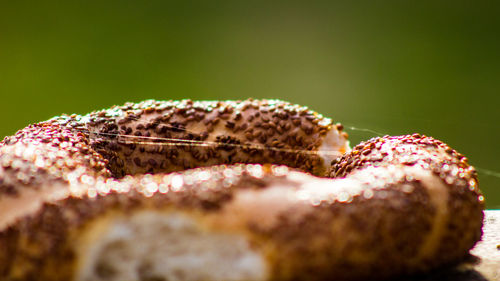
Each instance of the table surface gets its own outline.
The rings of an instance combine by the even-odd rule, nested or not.
[[[500,281],[500,210],[490,210],[485,212],[485,223],[483,229],[483,238],[470,253],[480,258],[480,263],[475,266],[475,270],[481,274],[487,280],[496,281]]]
[[[474,257],[470,259],[475,261],[468,264],[464,264],[457,267],[442,269],[430,274],[424,276],[406,277],[397,281],[464,281],[500,281],[500,210],[487,210],[485,213],[485,221],[483,229],[483,239],[470,251]]]

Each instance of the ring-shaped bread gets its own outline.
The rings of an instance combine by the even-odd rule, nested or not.
[[[145,101],[94,112],[84,116],[64,115],[27,127],[4,139],[0,147],[0,274],[3,280],[261,280],[373,280],[421,272],[462,261],[481,234],[483,202],[475,172],[465,157],[438,140],[417,134],[404,136],[374,138],[350,149],[342,126],[304,107],[275,100],[250,100],[243,101]]]

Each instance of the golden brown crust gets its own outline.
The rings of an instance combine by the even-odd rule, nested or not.
[[[87,129],[95,134],[91,141],[93,147],[110,161],[110,168],[116,176],[120,177],[126,174],[169,172],[209,165],[239,163],[275,163],[297,168],[320,175],[324,172],[329,163],[322,163],[320,156],[311,152],[318,149],[329,131],[337,132],[339,140],[346,139],[346,134],[341,132],[341,126],[334,125],[331,120],[303,107],[278,100],[249,100],[242,101],[206,101],[194,102],[190,100],[174,101],[147,101],[136,104],[129,103],[122,106],[92,113],[82,118]],[[337,153],[343,153],[347,148],[340,143]]]
[[[55,122],[49,121],[28,126],[13,135],[4,139],[0,148],[0,195],[0,199],[4,196],[18,196],[23,189],[38,188],[44,183],[60,180],[71,172],[80,170],[80,174],[87,174],[93,177],[110,177],[110,172],[106,169],[107,160],[90,147],[88,137],[81,132],[60,125]]]
[[[444,143],[436,139],[418,134],[413,135],[395,136],[389,136],[374,138],[355,146],[352,150],[333,162],[327,174],[328,177],[344,177],[354,170],[372,166],[391,166],[399,164],[407,166],[420,166],[426,170],[430,170],[448,184],[458,186],[468,186],[477,196],[481,195],[477,187],[477,174],[473,167],[469,165],[466,157],[454,150]]]
[[[252,241],[262,249],[266,249],[272,269],[272,280],[304,279],[322,280],[330,276],[337,276],[339,280],[358,280],[365,277],[377,279],[434,268],[438,264],[456,262],[455,257],[449,258],[450,252],[436,256],[431,260],[411,262],[421,246],[424,238],[431,230],[435,207],[429,204],[429,196],[426,185],[416,179],[409,181],[404,176],[399,178],[386,168],[353,172],[349,183],[343,185],[340,181],[329,183],[341,189],[318,193],[306,185],[315,179],[304,174],[300,181],[288,174],[283,166],[237,165],[199,169],[169,175],[127,177],[123,182],[107,182],[113,189],[97,183],[98,191],[88,186],[88,192],[80,198],[71,197],[57,202],[47,203],[33,216],[27,216],[5,231],[3,239],[11,239],[9,245],[17,245],[2,249],[5,257],[12,261],[9,274],[23,276],[16,280],[29,280],[29,276],[43,276],[48,279],[62,278],[67,280],[73,274],[76,260],[71,243],[82,227],[110,211],[130,213],[140,209],[159,209],[172,208],[189,212],[198,211],[209,217],[215,217],[218,227],[246,229]],[[285,197],[291,199],[284,208],[275,213],[266,208],[268,215],[276,217],[271,224],[259,223],[252,219],[255,206],[235,205],[239,204],[237,197],[247,191],[264,192],[277,186],[285,186],[292,192]],[[247,208],[249,217],[237,213],[240,224],[233,225],[231,212]],[[380,183],[393,181],[391,185],[362,184],[368,176],[376,177]],[[63,271],[46,270],[52,266],[59,266],[62,259],[67,267],[67,276]],[[467,248],[458,249],[457,244],[451,253],[465,254]],[[314,184],[321,189],[327,180],[322,180]],[[357,184],[358,190],[349,190],[350,184]],[[261,208],[267,206],[261,202]]]
[[[163,173],[192,167],[235,162],[277,162],[315,173],[325,170],[316,153],[321,143],[317,141],[331,130],[336,130],[329,120],[300,107],[281,102],[247,100],[243,102],[161,102],[149,101],[117,107],[83,116],[64,116],[30,126],[5,139],[0,147],[0,209],[6,209],[0,225],[0,275],[6,280],[69,280],[74,277],[79,257],[74,248],[82,232],[100,217],[111,212],[130,213],[142,209],[165,210],[172,209],[199,214],[205,223],[222,230],[239,230],[264,254],[271,269],[269,278],[275,280],[322,280],[332,278],[343,280],[381,279],[397,275],[418,272],[460,261],[481,235],[483,201],[477,186],[476,174],[464,157],[439,141],[417,135],[373,139],[356,147],[333,164],[328,175],[337,179],[324,179],[275,165],[248,165],[214,166],[167,174]],[[137,141],[165,142],[166,139],[198,141],[215,141],[219,144],[206,150],[184,149],[182,158],[188,159],[187,163],[175,159],[172,147],[138,144]],[[249,127],[261,134],[269,132],[266,139],[257,137],[262,149],[257,153],[244,145],[257,139],[245,136]],[[139,137],[129,144],[122,140],[124,134]],[[225,126],[214,125],[216,115]],[[162,156],[167,156],[168,164],[161,165]]]
[[[447,230],[441,238],[437,249],[438,257],[428,257],[428,263],[452,263],[460,261],[467,255],[467,251],[456,249],[470,249],[482,236],[481,227],[483,218],[484,198],[478,187],[477,173],[473,167],[468,164],[467,158],[439,140],[417,134],[402,136],[386,136],[382,138],[373,138],[354,147],[352,151],[334,161],[328,173],[328,177],[345,177],[357,170],[372,166],[389,167],[400,165],[412,167],[418,167],[430,171],[447,185],[448,195],[446,201],[449,217],[444,228]]]
[[[16,245],[2,249],[5,257],[9,257],[6,271],[16,280],[30,280],[41,275],[48,280],[66,280],[73,274],[75,259],[71,244],[71,233],[78,233],[78,229],[100,216],[113,210],[126,213],[143,208],[172,208],[189,211],[197,210],[216,217],[220,228],[230,221],[232,204],[238,204],[234,197],[249,189],[258,193],[277,186],[287,186],[295,196],[284,209],[274,214],[276,218],[271,225],[256,224],[251,217],[239,216],[241,227],[247,229],[255,243],[266,249],[272,248],[270,259],[273,280],[286,280],[305,277],[321,280],[328,276],[338,276],[342,281],[369,275],[376,272],[379,277],[412,270],[401,261],[413,256],[419,246],[422,235],[429,230],[429,223],[434,211],[426,202],[427,195],[425,189],[417,181],[410,183],[416,188],[410,193],[402,191],[400,183],[385,187],[365,185],[362,192],[354,192],[346,200],[338,190],[329,192],[339,197],[328,201],[321,198],[331,198],[330,194],[322,194],[317,198],[303,198],[304,194],[314,195],[315,191],[303,186],[304,182],[295,180],[283,174],[283,167],[252,165],[222,166],[175,174],[170,177],[148,175],[128,178],[119,184],[115,183],[116,190],[108,190],[102,185],[103,189],[88,193],[80,198],[71,197],[55,202],[48,202],[34,215],[24,217],[2,234],[3,239],[11,239],[9,245]],[[391,261],[370,259],[365,263],[358,261],[358,255],[367,253],[379,258],[390,253]],[[62,261],[67,268],[67,272],[55,269]],[[366,235],[367,231],[376,230],[377,235]],[[345,267],[358,269],[358,271],[344,271]],[[244,205],[238,207],[250,209],[254,207]],[[314,180],[311,176],[303,175],[305,179]],[[210,187],[200,190],[202,185]],[[346,189],[342,192],[352,192]],[[371,212],[371,217],[365,215]]]

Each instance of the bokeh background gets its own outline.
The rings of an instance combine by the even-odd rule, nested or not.
[[[494,1],[241,1],[60,1],[0,1],[0,75],[1,117],[0,137],[11,134],[30,123],[43,120],[62,113],[83,113],[130,101],[149,99],[217,99],[278,98],[305,105],[344,124],[350,134],[352,145],[383,133],[393,135],[418,132],[441,139],[466,155],[479,170],[480,182],[489,208],[500,208],[500,8]]]

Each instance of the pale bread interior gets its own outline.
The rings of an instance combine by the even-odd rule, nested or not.
[[[261,280],[266,279],[266,271],[265,260],[259,253],[252,249],[243,235],[219,233],[207,230],[191,216],[180,212],[165,212],[148,210],[135,212],[131,215],[114,215],[86,230],[90,233],[86,246],[82,246],[78,272],[75,280],[84,281],[162,281],[193,280]]]

